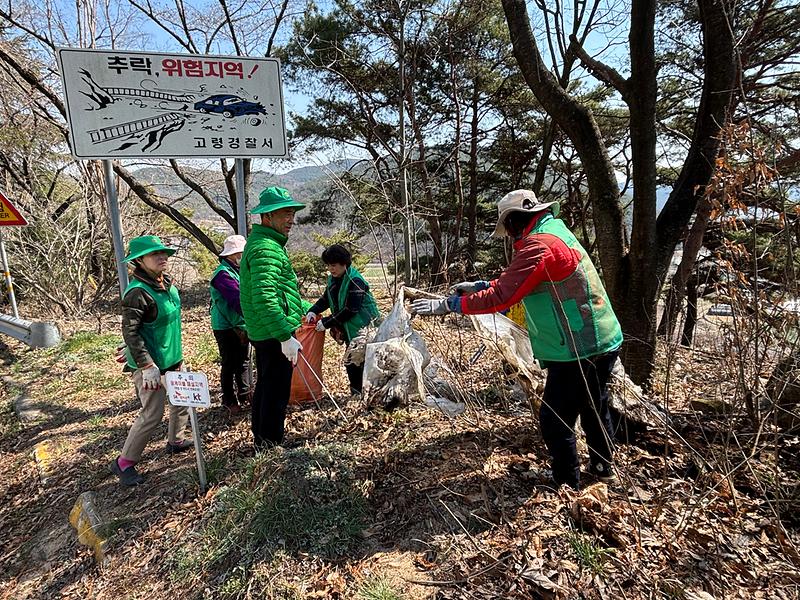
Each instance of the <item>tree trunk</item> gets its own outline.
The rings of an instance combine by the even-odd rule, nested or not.
[[[697,321],[698,285],[698,280],[696,276],[688,278],[686,287],[687,301],[686,317],[681,338],[681,345],[687,347],[692,346],[694,332]]]
[[[468,259],[467,273],[472,274],[475,270],[474,264],[477,252],[477,213],[478,191],[478,150],[479,118],[479,86],[477,80],[474,85],[471,101],[470,144],[468,167],[469,179],[469,188],[466,206],[466,214],[468,225],[467,251]]]
[[[736,86],[738,70],[733,35],[726,16],[733,13],[730,0],[698,0],[701,16],[704,56],[704,81],[691,144],[681,172],[665,205],[657,219],[656,255],[657,275],[659,280],[663,280],[678,242],[697,206],[713,173],[720,148],[720,131],[727,121]]]
[[[664,309],[658,328],[657,335],[664,337],[668,340],[672,339],[677,317],[682,305],[688,280],[694,268],[711,215],[711,201],[706,197],[701,202],[693,223],[683,245],[683,254],[679,265],[671,281],[669,293],[665,302]]]
[[[619,193],[613,166],[596,122],[590,109],[582,105],[564,90],[543,61],[531,29],[525,0],[502,0],[515,57],[526,82],[542,106],[571,140],[586,171],[594,216],[598,252],[606,285],[613,303],[619,306],[626,294],[622,283],[624,264],[624,227],[623,214],[618,201]]]
[[[630,111],[630,132],[633,173],[633,222],[630,247],[624,279],[626,294],[625,301],[616,303],[615,308],[627,341],[621,351],[621,358],[630,377],[641,385],[650,378],[655,357],[655,322],[660,282],[656,274],[652,245],[656,235],[656,112],[657,90],[654,39],[655,17],[655,0],[633,0],[631,8],[631,24],[629,37],[631,74],[621,91]]]

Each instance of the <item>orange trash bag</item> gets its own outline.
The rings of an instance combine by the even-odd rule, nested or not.
[[[315,398],[319,400],[322,394],[322,366],[325,332],[317,332],[313,324],[304,324],[295,333],[296,339],[301,343],[303,348],[299,355],[297,364],[294,369],[291,385],[290,404],[302,404],[313,402]]]

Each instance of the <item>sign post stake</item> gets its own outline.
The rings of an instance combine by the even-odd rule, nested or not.
[[[207,483],[205,467],[202,453],[201,434],[196,412],[197,407],[209,408],[211,404],[208,383],[206,375],[200,372],[178,371],[168,371],[164,377],[164,382],[168,400],[171,405],[187,407],[190,419],[197,464],[199,484],[201,495],[205,494]]]
[[[107,205],[116,260],[120,291],[121,298],[122,297],[128,285],[128,275],[127,268],[124,262],[124,247],[121,228],[120,213],[113,172],[112,160],[103,160]]]
[[[202,450],[200,435],[199,424],[197,419],[196,410],[194,407],[189,407],[189,414],[193,438],[195,450],[201,496],[205,494],[207,482]]]
[[[2,260],[2,264],[6,286],[13,311],[13,315],[15,318],[19,318],[18,309],[13,287],[13,282],[11,277],[2,233],[2,229],[0,229],[0,260]]]

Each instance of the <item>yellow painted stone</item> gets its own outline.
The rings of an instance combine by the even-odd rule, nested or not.
[[[47,442],[40,442],[35,445],[33,453],[40,475],[40,479],[43,484],[47,482],[47,479],[53,474],[52,470],[53,462],[53,455]]]

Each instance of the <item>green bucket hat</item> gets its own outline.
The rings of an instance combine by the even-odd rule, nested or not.
[[[129,253],[123,262],[129,262],[150,253],[160,251],[164,251],[170,256],[176,252],[176,249],[164,246],[160,238],[156,236],[140,236],[130,240],[129,245]]]
[[[259,196],[259,204],[249,212],[253,214],[269,213],[284,208],[290,208],[303,209],[305,205],[296,201],[292,198],[287,190],[279,187],[270,187],[264,189]]]

